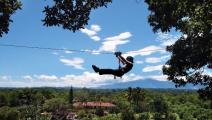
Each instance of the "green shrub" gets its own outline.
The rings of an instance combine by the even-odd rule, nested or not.
[[[138,120],[150,120],[151,118],[151,113],[149,112],[144,112],[142,113],[141,113]]]
[[[168,120],[180,120],[179,115],[176,113],[169,113],[166,118]]]
[[[121,119],[124,120],[135,120],[134,112],[132,110],[128,109],[127,109],[123,111],[121,115]]]
[[[99,116],[103,116],[104,114],[104,112],[102,108],[101,107],[97,107],[96,110],[95,114]]]
[[[18,113],[17,109],[8,107],[1,107],[0,110],[0,119],[3,120],[19,120],[19,111]]]

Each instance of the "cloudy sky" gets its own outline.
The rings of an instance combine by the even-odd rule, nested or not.
[[[163,76],[161,71],[162,65],[169,59],[170,54],[165,51],[165,46],[173,43],[180,37],[180,33],[173,31],[169,33],[153,33],[152,30],[147,21],[147,17],[149,13],[147,6],[142,0],[139,2],[136,0],[115,0],[106,8],[100,8],[92,11],[90,18],[89,23],[85,28],[73,33],[71,31],[65,30],[59,27],[45,27],[41,21],[44,17],[42,11],[44,6],[50,2],[50,0],[42,1],[37,1],[22,0],[23,4],[22,10],[17,11],[15,15],[11,16],[14,22],[10,25],[10,29],[9,33],[0,38],[0,44],[9,44],[33,46],[58,48],[67,49],[63,51],[42,50],[21,48],[5,47],[0,46],[0,53],[1,57],[0,62],[0,87],[27,87],[50,86],[58,87],[65,86],[86,87],[95,87],[107,84],[111,84],[119,82],[124,82],[149,78],[163,81],[166,80],[166,76]],[[94,64],[102,68],[118,68],[118,62],[116,58],[113,54],[98,54],[104,52],[113,52],[116,51],[122,51],[125,56],[130,55],[136,58],[134,68],[120,79],[116,79],[112,76],[100,76],[92,71],[91,65]],[[84,50],[89,51],[85,53],[73,52],[67,50],[69,49],[78,50]]]

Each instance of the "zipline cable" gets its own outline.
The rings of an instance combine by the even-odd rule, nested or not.
[[[79,50],[73,49],[57,48],[44,47],[32,46],[23,45],[7,44],[0,44],[1,47],[11,47],[22,48],[35,49],[46,50],[61,51],[77,52],[91,53],[94,54],[114,54],[114,52],[104,52],[100,51],[86,50]],[[145,50],[137,51],[125,52],[131,54],[135,53],[146,52],[150,52],[161,51],[165,49],[156,49],[152,50]]]
[[[76,50],[72,49],[60,48],[55,48],[45,47],[31,46],[22,45],[8,44],[0,44],[0,46],[5,47],[9,47],[24,48],[33,49],[48,50],[59,51],[63,51],[78,52],[83,52],[92,53],[96,54],[94,53],[99,54],[97,53],[102,54],[115,54],[112,52],[97,52],[99,51],[95,52],[97,51],[85,50]]]

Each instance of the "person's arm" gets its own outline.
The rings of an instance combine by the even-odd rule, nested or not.
[[[123,64],[131,64],[131,62],[127,61],[123,56],[119,55],[118,58]]]
[[[120,55],[123,53],[119,52],[115,52],[116,57],[124,64],[133,64],[131,62],[126,60],[125,58]]]

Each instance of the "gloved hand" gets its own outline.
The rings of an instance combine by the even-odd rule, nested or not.
[[[116,52],[113,54],[115,54],[117,58],[119,56],[123,53],[120,52]]]

